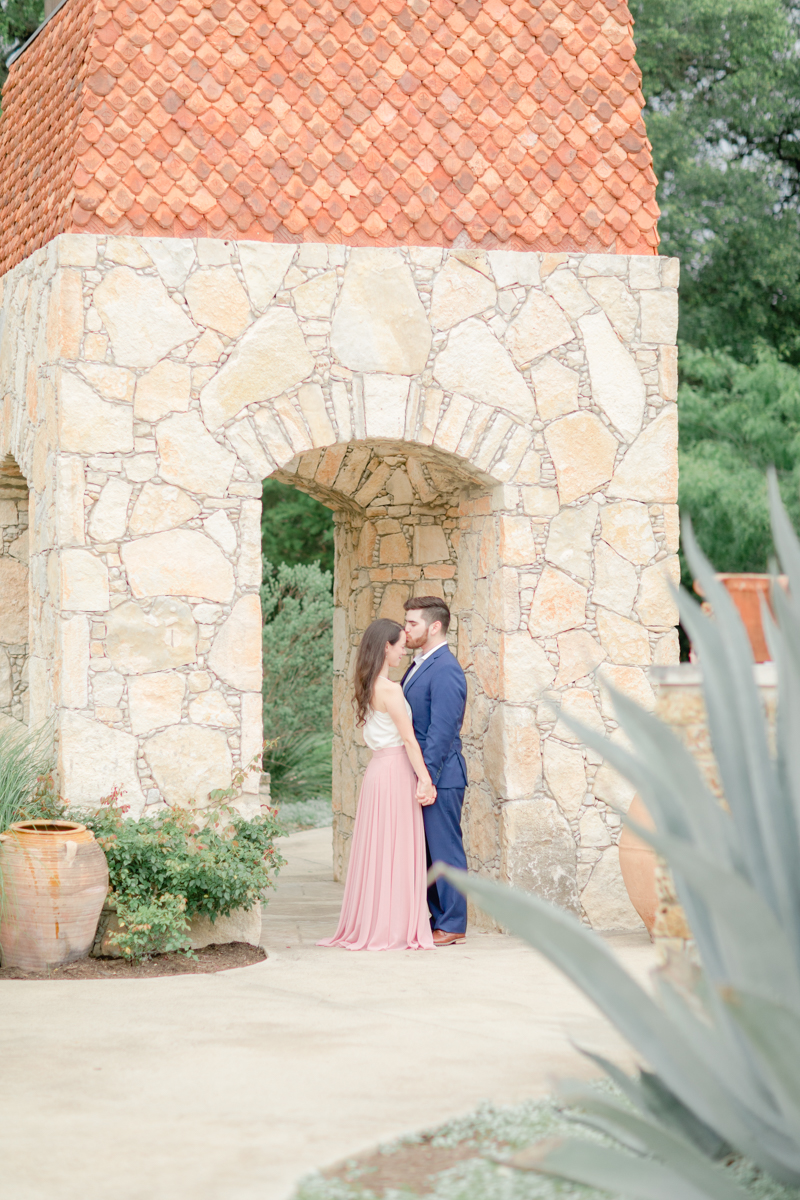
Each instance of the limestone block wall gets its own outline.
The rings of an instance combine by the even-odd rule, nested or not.
[[[9,455],[0,465],[0,725],[4,718],[25,722],[29,715],[28,681],[29,631],[28,528],[28,490],[26,482],[13,458]]]
[[[32,490],[30,716],[56,715],[62,788],[74,800],[92,800],[122,784],[133,809],[203,797],[260,748],[260,495],[262,478],[275,473],[322,498],[337,513],[335,755],[337,864],[344,871],[362,758],[352,729],[346,682],[361,629],[379,612],[398,615],[409,592],[442,590],[455,614],[453,637],[470,689],[465,738],[471,779],[465,822],[471,864],[553,897],[602,927],[632,923],[615,862],[619,821],[606,807],[621,786],[558,719],[558,705],[616,736],[616,723],[599,673],[650,705],[649,665],[677,661],[676,616],[665,581],[677,575],[676,261],[654,257],[331,246],[63,235],[3,277],[0,373],[3,401],[0,454],[13,454]],[[252,773],[244,793],[257,803],[258,773]]]

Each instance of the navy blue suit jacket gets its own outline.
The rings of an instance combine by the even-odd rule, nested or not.
[[[414,732],[434,784],[439,789],[455,789],[467,787],[467,773],[461,745],[460,731],[465,712],[467,689],[464,671],[445,643],[416,670],[408,682],[403,678],[404,693],[411,707]]]

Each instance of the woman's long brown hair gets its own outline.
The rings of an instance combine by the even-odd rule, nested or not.
[[[358,650],[354,676],[354,703],[358,726],[364,725],[370,710],[375,682],[384,664],[387,643],[395,646],[404,628],[398,623],[389,619],[381,618],[371,623],[364,634]]]

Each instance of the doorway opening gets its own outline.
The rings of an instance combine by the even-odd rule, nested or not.
[[[335,877],[344,878],[356,809],[359,785],[369,754],[359,737],[350,700],[354,656],[362,634],[371,621],[380,615],[404,621],[404,602],[413,595],[432,594],[444,597],[453,611],[452,648],[456,651],[470,624],[480,621],[473,607],[483,522],[491,512],[486,483],[473,475],[463,462],[432,447],[402,442],[375,440],[335,445],[302,453],[269,478],[263,516],[264,546],[281,544],[278,521],[302,516],[302,505],[294,512],[287,492],[281,496],[270,488],[274,480],[312,498],[332,513],[334,553],[332,588],[330,726],[318,710],[318,727],[330,728],[332,741],[332,789]],[[465,754],[475,760],[483,733],[479,720],[475,729],[465,728]],[[265,663],[266,691],[276,692],[274,663]],[[264,737],[270,739],[274,718],[267,698],[264,715]],[[309,507],[309,526],[323,527],[317,511]],[[475,799],[485,822],[479,775]],[[302,542],[293,529],[286,542],[296,546]],[[269,579],[264,582],[268,604],[272,602]],[[469,796],[465,814],[465,830],[469,830]],[[292,686],[285,670],[284,690]],[[268,629],[264,644],[272,647]],[[275,566],[266,569],[275,579]],[[473,665],[466,663],[468,679]]]

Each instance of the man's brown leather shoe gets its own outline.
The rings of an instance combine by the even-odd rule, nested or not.
[[[460,943],[465,941],[466,934],[462,933],[435,929],[433,932],[433,939],[435,947],[442,947]]]

